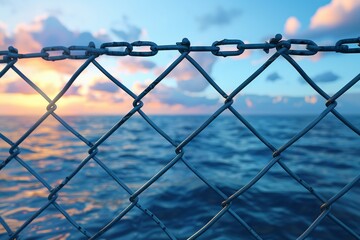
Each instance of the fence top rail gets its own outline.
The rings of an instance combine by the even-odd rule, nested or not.
[[[342,39],[338,41],[333,45],[322,46],[309,39],[294,39],[282,40],[282,34],[276,34],[275,37],[263,43],[244,43],[244,41],[237,39],[226,39],[219,41],[215,41],[211,46],[192,46],[189,40],[185,38],[173,45],[159,45],[154,42],[148,41],[136,41],[131,43],[127,42],[111,42],[103,43],[98,49],[92,41],[86,46],[52,46],[42,48],[40,52],[30,53],[20,53],[15,47],[11,46],[6,50],[0,50],[0,63],[7,63],[14,60],[26,58],[42,58],[48,61],[54,61],[68,59],[87,59],[92,56],[108,55],[111,56],[127,56],[148,57],[156,55],[160,51],[164,51],[175,50],[181,52],[211,52],[213,55],[225,57],[230,56],[238,56],[244,53],[245,50],[262,50],[267,53],[272,49],[279,49],[286,48],[286,53],[290,55],[295,55],[310,56],[322,52],[351,53],[360,53],[360,37]],[[230,50],[222,50],[226,48]]]

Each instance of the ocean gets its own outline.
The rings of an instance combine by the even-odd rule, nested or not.
[[[201,174],[211,185],[215,186],[228,197],[245,185],[272,160],[272,151],[257,138],[233,115],[220,116],[183,148],[183,159]],[[275,164],[258,182],[232,202],[230,209],[238,215],[264,239],[297,239],[319,215],[322,203],[288,174],[279,164]],[[306,182],[325,199],[330,199],[360,173],[360,137],[330,113],[315,127],[281,154],[283,163]],[[202,227],[222,209],[221,203],[224,199],[199,178],[183,161],[179,161],[139,195],[139,204],[153,213],[177,239],[186,239]],[[134,115],[98,147],[96,158],[108,167],[133,193],[137,190],[176,156],[175,147],[154,130],[140,115]],[[96,233],[129,205],[129,194],[92,158],[58,193],[57,203],[79,224],[91,235]],[[18,156],[33,169],[54,189],[89,155],[89,147],[51,116],[46,120],[27,137],[20,145],[21,152]],[[14,158],[0,172],[0,215],[14,232],[28,219],[48,202],[49,191]],[[17,239],[57,240],[72,239],[87,239],[51,204],[23,230]],[[170,239],[154,220],[135,206],[119,221],[102,235],[99,239]],[[274,116],[245,116],[248,122],[278,149],[317,116]],[[118,116],[68,116],[62,118],[73,128],[93,144],[122,118]],[[210,116],[148,116],[176,143],[182,142]],[[360,236],[360,182],[331,206],[331,213]],[[198,239],[254,239],[250,233],[227,211],[223,216]],[[20,117],[1,116],[0,121],[0,132],[15,143],[36,121],[35,117]],[[327,216],[310,235],[308,239],[356,239]],[[0,139],[1,163],[9,156],[9,144]],[[360,116],[346,116],[351,123],[360,128]],[[4,227],[0,225],[0,239],[9,239]]]

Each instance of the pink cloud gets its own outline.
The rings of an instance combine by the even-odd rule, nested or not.
[[[108,81],[96,81],[92,86],[91,84],[90,89],[94,91],[99,91],[111,93],[115,93],[119,91],[120,88],[113,83],[114,82]]]
[[[46,17],[36,21],[25,28],[31,33],[33,38],[43,46],[47,46],[58,45],[62,46],[79,45],[87,45],[90,41],[94,42],[96,46],[99,46],[102,42],[111,40],[109,36],[105,34],[103,30],[95,34],[88,32],[81,32],[73,31],[69,29],[56,17],[50,16],[51,17]]]
[[[313,29],[325,27],[330,27],[337,26],[345,24],[348,20],[346,16],[353,13],[360,5],[360,1],[356,0],[333,0],[330,3],[318,9],[314,16],[312,17],[310,25],[310,29]]]
[[[301,25],[300,21],[295,17],[293,16],[288,18],[285,24],[285,28],[284,30],[286,34],[293,35],[297,33]]]
[[[253,108],[254,106],[254,105],[250,98],[246,98],[245,101],[247,107],[249,108]]]
[[[357,37],[360,33],[359,29],[360,21],[360,1],[356,0],[332,0],[330,3],[324,6],[320,7],[312,17],[310,21],[309,28],[301,34],[301,37],[310,38],[318,38],[327,39],[343,37]]]
[[[68,90],[69,91],[67,91],[65,96],[78,96],[82,95],[80,93],[81,86],[72,85]]]
[[[77,32],[69,30],[57,17],[39,16],[29,23],[20,23],[17,25],[13,34],[8,34],[6,24],[0,22],[0,50],[7,50],[9,46],[13,46],[18,49],[19,53],[35,53],[40,52],[43,47],[58,45],[67,47],[73,45],[82,45],[86,46],[91,41],[95,42],[98,46],[104,41],[109,40],[109,37],[103,29],[94,34],[87,32]],[[29,59],[20,59],[17,64],[20,68],[28,68],[33,72],[38,72],[50,70],[59,73],[63,73],[71,75],[79,68],[82,62],[81,61],[65,60],[58,62],[46,61],[41,58],[33,58]]]
[[[120,71],[124,72],[133,73],[139,73],[137,72],[147,73],[151,70],[155,69],[156,68],[156,64],[155,63],[151,61],[138,58],[133,58],[129,59],[126,59],[122,61],[119,62],[119,67]]]
[[[296,38],[305,38],[313,40],[323,39],[326,40],[339,40],[339,38],[350,38],[357,37],[360,33],[360,1],[356,0],[331,0],[331,2],[317,9],[314,15],[311,17],[309,26],[303,31],[299,32],[302,23],[295,17],[289,17],[285,23],[284,28],[285,33],[290,36],[296,36]],[[315,62],[318,59],[314,59]]]
[[[219,107],[219,103],[218,99],[211,99],[200,96],[191,96],[187,95],[181,90],[179,88],[167,86],[160,84],[142,99],[144,105],[142,109],[145,113],[152,114],[202,114],[215,111]],[[110,114],[125,113],[133,108],[133,99],[123,91],[119,90],[113,93],[113,89],[118,89],[117,87],[113,88],[112,83],[104,85],[95,82],[91,87],[89,92],[84,96],[73,96],[73,100],[77,97],[78,101],[77,105],[71,104],[62,109],[67,115],[71,111],[75,111],[81,103],[81,112],[76,112],[73,114]],[[137,94],[139,94],[149,85],[137,82],[133,85],[132,90]],[[68,98],[61,100],[65,102],[71,99],[72,95]],[[104,84],[108,82],[100,82]]]
[[[20,52],[26,53],[33,52],[38,52],[40,51],[42,47],[40,43],[34,39],[31,33],[31,32],[28,31],[21,28],[16,32],[13,40],[13,44],[19,51]]]
[[[15,81],[7,83],[3,90],[4,93],[10,93],[15,94],[13,93],[20,94],[36,94],[36,91],[29,86],[28,84],[23,81],[19,80],[18,80],[16,81]]]

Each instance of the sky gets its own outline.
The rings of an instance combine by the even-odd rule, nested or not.
[[[238,0],[220,1],[209,0],[187,1],[92,1],[72,1],[66,0],[58,1],[28,0],[20,1],[0,0],[0,51],[6,51],[11,45],[21,53],[38,53],[43,47],[56,46],[87,46],[91,40],[98,47],[105,42],[117,42],[152,41],[159,45],[173,45],[187,37],[192,46],[208,46],[223,39],[239,39],[246,43],[263,43],[279,33],[285,39],[309,39],[320,45],[334,45],[338,40],[346,38],[355,38],[360,36],[360,0],[322,0],[284,1]],[[236,96],[233,105],[241,114],[313,114],[325,109],[325,100],[309,86],[287,61],[280,57],[267,69]],[[213,112],[224,103],[224,98],[217,93],[188,61],[184,60],[143,99],[144,105],[142,109],[148,114],[205,114]],[[97,115],[126,113],[132,109],[132,98],[119,88],[98,70],[94,65],[90,65],[75,81],[66,93],[57,103],[57,113],[64,115]],[[153,57],[122,57],[100,56],[97,61],[120,82],[136,94],[139,94],[167,68],[181,53],[174,51],[162,51]],[[208,52],[194,52],[190,54],[228,95],[263,64],[274,53],[274,49],[268,54],[260,50],[246,50],[242,55],[234,57],[217,57]],[[358,66],[360,54],[320,53],[313,56],[294,56],[295,60],[305,71],[330,97],[359,74]],[[46,111],[47,101],[36,93],[14,70],[9,70],[0,80],[0,115],[15,115],[42,114]],[[15,66],[52,99],[58,94],[84,60],[45,61],[41,59],[19,59]],[[338,99],[339,112],[360,114],[360,84],[358,83]],[[0,70],[4,68],[6,64],[0,64]]]

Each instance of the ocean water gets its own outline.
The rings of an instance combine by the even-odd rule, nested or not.
[[[210,183],[229,196],[246,184],[272,159],[272,152],[233,116],[227,115],[218,118],[183,148],[184,159]],[[286,173],[279,164],[275,164],[253,187],[233,201],[231,208],[264,239],[296,239],[319,216],[322,203]],[[330,198],[360,173],[360,137],[330,114],[302,138],[281,154],[284,163],[326,199]],[[221,210],[222,198],[202,181],[180,160],[139,196],[139,204],[153,213],[177,239],[185,239],[197,231]],[[110,169],[134,192],[176,156],[174,147],[139,116],[131,118],[103,143],[99,147],[96,157]],[[114,181],[94,160],[90,160],[59,192],[56,202],[79,224],[92,235],[98,231],[129,205],[129,194]],[[64,180],[88,155],[89,147],[50,116],[21,143],[19,157],[54,188]],[[14,232],[40,208],[46,205],[49,191],[16,160],[11,160],[0,172],[0,215]],[[57,240],[64,239],[87,239],[51,204],[22,231],[17,239]],[[317,116],[246,116],[247,120],[275,147],[279,148]],[[154,220],[135,207],[109,230],[102,235],[100,239],[169,239]],[[176,142],[180,143],[206,120],[208,116],[149,116],[155,123]],[[360,183],[357,183],[349,192],[333,204],[331,213],[360,235]],[[116,116],[64,117],[68,124],[93,144],[121,118]],[[228,212],[198,239],[253,239],[247,230]],[[4,117],[0,118],[0,132],[15,143],[37,119],[33,117]],[[307,239],[355,239],[327,216]],[[1,162],[9,156],[9,145],[0,139]],[[360,128],[360,116],[347,116],[348,121]],[[0,239],[8,239],[7,231],[0,225]]]

